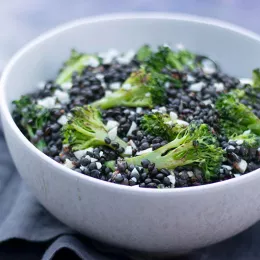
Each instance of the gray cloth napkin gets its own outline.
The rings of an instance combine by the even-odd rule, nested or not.
[[[1,249],[1,243],[12,248],[13,238],[27,241],[33,245],[28,251],[33,252],[35,242],[49,242],[41,259],[46,260],[55,259],[57,254],[60,250],[65,249],[72,251],[79,259],[88,260],[129,259],[136,260],[141,260],[152,259],[152,257],[146,254],[140,255],[110,247],[84,238],[57,220],[40,205],[28,189],[18,174],[7,149],[3,135],[0,129],[0,251]],[[179,257],[173,259],[192,260],[260,260],[260,254],[259,239],[260,231],[260,224],[258,224],[247,231],[233,238],[214,246],[197,251],[187,256]]]

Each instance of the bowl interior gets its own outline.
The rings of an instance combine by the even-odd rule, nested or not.
[[[91,53],[99,51],[105,51],[111,48],[115,48],[121,51],[138,48],[142,44],[146,43],[156,46],[160,44],[167,43],[173,46],[181,42],[186,48],[198,53],[208,55],[218,62],[222,67],[224,71],[238,77],[250,77],[252,69],[259,66],[260,54],[260,49],[259,38],[254,34],[220,22],[216,22],[206,19],[198,19],[193,17],[178,15],[146,15],[127,15],[111,16],[78,21],[57,29],[39,38],[30,44],[17,55],[8,68],[4,82],[5,94],[5,100],[9,107],[12,100],[17,98],[21,95],[34,90],[38,82],[44,80],[54,78],[63,61],[67,59],[71,48],[75,48],[78,50]]]

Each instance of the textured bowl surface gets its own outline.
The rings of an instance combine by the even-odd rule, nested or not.
[[[239,77],[249,77],[253,68],[260,66],[260,37],[250,32],[232,25],[208,19],[183,15],[153,13],[139,14],[112,15],[80,20],[60,27],[38,38],[19,51],[9,63],[2,75],[0,101],[3,128],[10,151],[20,174],[42,204],[57,218],[81,233],[96,239],[125,248],[153,253],[178,254],[221,241],[246,229],[260,219],[260,170],[232,180],[200,187],[160,190],[132,188],[113,184],[97,180],[72,171],[60,165],[39,151],[24,137],[15,124],[10,114],[12,100],[35,89],[38,81],[54,77],[62,62],[67,58],[72,47],[88,52],[106,51],[110,48],[116,48],[122,51],[138,47],[142,44],[149,43],[154,46],[164,43],[174,44],[181,43],[190,50],[208,55],[220,63],[225,71]]]

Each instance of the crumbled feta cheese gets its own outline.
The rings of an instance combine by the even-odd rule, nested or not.
[[[190,82],[194,82],[195,81],[195,77],[193,77],[193,76],[188,74],[187,77],[187,81]]]
[[[56,98],[54,97],[48,97],[41,99],[37,100],[37,104],[39,105],[50,109],[55,108],[59,108],[61,107],[60,104],[56,104]]]
[[[230,171],[232,170],[232,167],[228,165],[222,165],[222,167]]]
[[[149,93],[148,91],[145,95],[145,97],[150,97],[151,95],[150,91]]]
[[[102,85],[103,89],[106,89],[107,88],[107,84],[105,82],[101,82],[101,87]]]
[[[234,168],[236,168],[240,173],[244,173],[246,171],[247,167],[247,162],[245,160],[241,159],[241,161],[237,163],[234,163]]]
[[[132,155],[132,146],[128,146],[125,148],[124,155]]]
[[[72,169],[74,166],[74,165],[71,160],[67,159],[66,158],[64,165],[65,166],[68,168]]]
[[[114,120],[108,120],[107,124],[106,125],[107,130],[110,130],[115,127],[119,126],[119,122],[118,122]]]
[[[84,171],[85,169],[85,167],[81,165],[80,167],[81,171]]]
[[[140,107],[137,107],[136,109],[136,113],[138,113],[138,114],[142,112],[144,110]]]
[[[104,154],[104,152],[102,151],[101,152],[100,150],[99,155],[101,158]]]
[[[100,73],[97,73],[95,76],[97,79],[103,81],[104,77],[104,75]]]
[[[136,177],[132,177],[131,180],[135,182],[137,182],[137,181]]]
[[[90,157],[90,161],[92,162],[96,162],[99,161],[95,158]]]
[[[205,86],[207,85],[203,82],[199,82],[197,83],[191,84],[189,88],[190,91],[196,92],[200,92],[204,86]]]
[[[128,91],[129,90],[132,88],[131,84],[127,83],[123,84],[122,87],[123,89]]]
[[[194,173],[191,171],[187,171],[187,173],[190,178],[194,176]]]
[[[236,141],[237,145],[242,145],[244,141],[245,140],[238,140]]]
[[[94,149],[93,147],[90,147],[84,150],[91,152],[92,153]]]
[[[143,150],[136,153],[136,155],[140,155],[152,152],[153,151],[152,148],[148,148],[148,149]]]
[[[167,111],[165,106],[161,107],[159,107],[159,111],[162,113],[166,113]]]
[[[178,115],[174,112],[171,111],[170,113],[170,117],[172,121],[176,121],[178,119]]]
[[[171,187],[175,187],[176,179],[174,175],[169,175],[166,177],[168,177],[171,183]]]
[[[85,148],[84,150],[75,151],[74,154],[75,156],[78,160],[82,158],[86,153],[87,152]]]
[[[121,84],[120,82],[115,82],[110,84],[110,88],[113,90],[118,90],[120,88]]]
[[[130,115],[135,115],[135,112],[134,111],[130,111]]]
[[[206,105],[212,104],[212,100],[208,99],[206,100],[201,101]]]
[[[133,140],[130,140],[129,143],[133,149],[137,149],[137,148]]]
[[[103,64],[108,64],[112,62],[112,60],[116,58],[119,54],[119,52],[115,49],[111,49],[108,51],[103,53],[99,53],[99,55],[97,55],[103,59]]]
[[[117,58],[117,61],[121,64],[126,64],[130,63],[132,59],[133,59],[135,55],[135,51],[134,50],[130,50],[128,51],[123,55]]]
[[[57,89],[54,93],[54,96],[58,98],[57,99],[61,102],[59,103],[66,104],[70,102],[69,94],[66,92],[58,90]]]
[[[96,162],[96,166],[98,170],[102,168],[102,164],[100,162]]]
[[[222,83],[214,83],[214,85],[213,85],[215,88],[217,92],[221,92],[224,91],[224,84]]]
[[[107,97],[111,95],[113,92],[109,90],[106,90],[105,93],[106,98]]]
[[[57,121],[60,125],[65,125],[67,123],[68,119],[66,115],[62,115]]]
[[[212,73],[216,72],[216,68],[214,63],[210,60],[208,59],[206,59],[202,61],[202,69],[204,73],[209,74],[214,74]]]
[[[240,174],[234,174],[235,178],[240,177],[242,175]]]
[[[251,133],[251,130],[247,130],[242,133],[245,135],[247,135]]]
[[[37,84],[37,88],[41,90],[43,90],[46,84],[46,82],[45,81],[41,81]]]
[[[242,85],[244,85],[248,84],[252,85],[253,83],[252,79],[248,78],[240,78],[239,80]]]
[[[72,85],[72,83],[70,82],[66,82],[61,84],[61,88],[66,91],[70,89],[71,89]]]
[[[165,88],[169,88],[171,84],[170,82],[165,82],[164,86]]]
[[[89,56],[84,63],[85,66],[98,67],[99,65],[99,61],[96,57],[90,56]]]
[[[134,168],[131,173],[134,174],[139,174],[138,170],[135,168]]]
[[[91,159],[92,158],[88,155],[87,155],[84,157],[90,161]]]
[[[135,129],[136,131],[137,126],[135,122],[133,120],[130,128],[128,131],[127,136],[130,136]]]
[[[117,128],[119,127],[115,127],[113,128],[108,132],[108,136],[112,141],[116,139],[117,135]]]
[[[188,126],[189,124],[189,123],[185,121],[177,119],[176,121],[178,125],[179,124],[181,125]]]
[[[179,50],[184,50],[185,48],[183,44],[182,43],[178,43],[177,45],[176,43],[176,48]]]

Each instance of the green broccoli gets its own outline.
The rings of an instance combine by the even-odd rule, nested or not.
[[[237,128],[239,129],[240,127],[252,130],[254,133],[260,135],[260,119],[251,111],[252,110],[241,103],[240,104],[237,100],[233,95],[229,93],[230,94],[224,94],[220,96],[216,102],[216,108],[219,114],[222,121],[223,123],[223,120],[228,120],[234,122]]]
[[[151,68],[159,72],[165,67],[180,70],[184,70],[187,66],[187,68],[194,69],[195,55],[192,53],[186,50],[181,50],[177,52],[172,51],[169,47],[165,46],[159,46],[157,52],[153,52],[150,56],[146,58],[144,62],[146,66]]]
[[[139,71],[133,72],[120,89],[112,93],[111,95],[103,97],[103,98],[91,104],[93,107],[97,107],[103,109],[108,109],[114,107],[122,106],[129,107],[148,107],[152,108],[157,104],[161,104],[165,99],[165,90],[158,74],[154,73],[147,73],[145,69],[141,68]]]
[[[100,111],[94,107],[88,106],[83,107],[76,107],[71,111],[73,115],[66,124],[62,127],[63,141],[64,144],[69,144],[73,150],[81,150],[102,145],[108,146],[114,149],[110,142],[111,140],[107,142],[109,136],[109,132],[105,125],[103,124]],[[122,140],[116,136],[113,141],[118,143],[120,147],[126,148],[127,144]]]
[[[215,177],[218,173],[221,163],[223,160],[223,150],[218,145],[216,138],[211,131],[208,125],[204,124],[201,124],[197,122],[193,122],[177,136],[174,140],[152,152],[148,153],[135,157],[126,158],[126,163],[141,166],[142,160],[147,159],[151,162],[154,163],[156,168],[160,169],[164,168],[169,169],[173,169],[180,166],[195,164],[202,168],[206,179],[210,180]],[[108,162],[107,165],[109,167],[114,168],[114,162]]]
[[[143,62],[153,53],[149,45],[145,45],[143,46],[137,51],[136,56],[136,57],[139,62]]]
[[[231,138],[233,136],[239,135],[243,133],[243,132],[247,130],[247,127],[243,125],[238,124],[234,121],[233,121],[226,119],[220,119],[219,122],[221,133],[222,134],[229,138]]]
[[[253,86],[259,93],[260,91],[260,70],[259,68],[254,70],[253,69],[253,74],[252,76],[253,82]]]
[[[242,133],[244,134],[238,135],[232,135],[234,136],[229,139],[233,141],[237,141],[239,140],[243,141],[243,145],[249,148],[259,148],[260,146],[260,137],[253,133],[249,130],[246,131]]]
[[[163,114],[158,112],[154,112],[156,113],[147,114],[142,117],[141,122],[141,128],[147,132],[148,133],[155,136],[159,136],[165,139],[166,140],[170,141],[176,138],[176,137],[180,132],[184,132],[182,130],[186,128],[186,126],[178,124],[177,123],[172,121],[171,117],[167,114]]]
[[[75,50],[74,49],[71,51],[71,55],[69,59],[65,62],[63,67],[60,72],[55,82],[55,83],[60,85],[64,83],[71,82],[73,72],[76,72],[81,73],[83,70],[87,65],[88,64],[95,63],[95,65],[100,63],[100,61],[98,57],[94,55],[79,53]]]
[[[45,146],[46,148],[46,144],[42,136],[37,136],[36,132],[38,131],[36,130],[42,130],[43,127],[47,122],[50,116],[50,114],[49,110],[37,104],[33,100],[30,96],[24,95],[26,96],[22,96],[19,100],[12,101],[15,106],[15,107],[13,111],[13,117],[16,122],[21,128],[24,133],[28,138],[38,149],[42,151]]]

